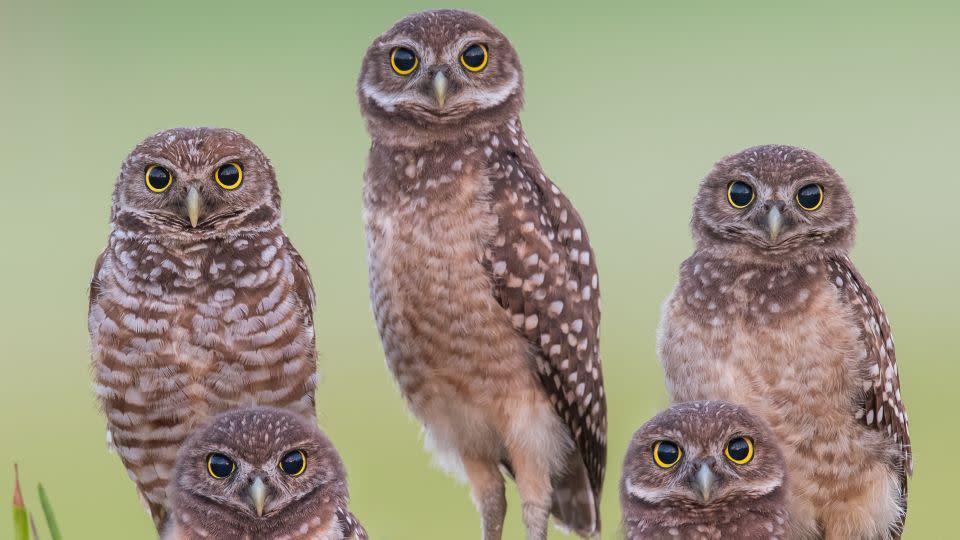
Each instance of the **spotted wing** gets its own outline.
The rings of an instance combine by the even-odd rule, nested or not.
[[[595,506],[599,505],[606,461],[606,404],[599,355],[599,333],[600,313],[597,268],[584,225],[568,199],[544,175],[528,148],[521,157],[519,151],[505,150],[491,156],[489,173],[493,186],[493,209],[499,220],[498,232],[486,250],[484,264],[492,274],[496,297],[509,314],[514,325],[530,342],[535,355],[537,373],[556,411],[568,427],[585,466]],[[599,531],[599,515],[595,507],[592,526]]]
[[[898,447],[902,461],[896,465],[901,469],[901,487],[906,503],[907,476],[911,474],[913,466],[907,414],[902,399],[894,345],[890,325],[883,309],[873,292],[847,257],[841,257],[827,263],[831,281],[841,291],[841,296],[849,305],[854,316],[859,319],[861,326],[861,341],[866,350],[867,378],[864,382],[863,400],[857,412],[857,418],[870,428],[881,431],[891,438]]]
[[[95,263],[93,274],[89,288],[89,298],[88,309],[92,308],[101,294],[101,286],[99,276],[107,250],[104,250],[98,257]]]
[[[357,518],[350,512],[342,507],[338,507],[337,512],[337,518],[343,532],[343,538],[346,540],[368,540],[369,536],[364,528]]]
[[[304,260],[288,238],[284,235],[284,244],[285,248],[290,254],[294,264],[293,272],[294,276],[294,286],[297,296],[306,310],[307,322],[312,325],[313,321],[313,312],[316,301],[310,273]]]

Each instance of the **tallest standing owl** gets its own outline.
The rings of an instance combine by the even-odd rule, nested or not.
[[[545,539],[550,514],[563,526],[587,537],[600,532],[598,508],[605,464],[607,421],[598,342],[600,315],[596,262],[583,223],[569,201],[544,174],[523,133],[518,117],[523,103],[522,71],[516,53],[507,38],[484,18],[462,11],[441,10],[417,13],[402,20],[374,41],[364,57],[357,92],[372,142],[364,185],[364,217],[367,236],[372,303],[388,366],[414,414],[423,422],[428,441],[441,463],[465,475],[480,513],[484,539],[500,539],[506,507],[501,466],[515,479],[518,488],[529,539]]]
[[[233,130],[208,128],[178,128],[155,134],[138,145],[123,163],[114,191],[109,242],[97,261],[90,292],[89,327],[97,394],[107,418],[108,436],[148,506],[159,529],[167,517],[166,491],[179,447],[195,426],[211,415],[239,406],[256,404],[283,407],[311,420],[314,416],[315,363],[312,284],[306,267],[280,226],[280,198],[274,170],[266,156],[249,140]]]
[[[900,538],[906,511],[907,476],[912,469],[911,449],[890,328],[882,307],[847,255],[854,239],[855,216],[852,200],[842,179],[821,157],[800,148],[772,145],[751,148],[721,160],[703,181],[694,205],[692,224],[697,250],[681,267],[679,284],[665,304],[658,347],[672,401],[721,399],[738,403],[765,417],[781,441],[790,475],[791,538],[823,538],[827,540],[864,540]]]

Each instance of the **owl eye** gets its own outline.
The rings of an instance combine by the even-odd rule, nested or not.
[[[742,465],[751,461],[754,454],[754,448],[753,441],[747,437],[736,437],[728,442],[724,452],[727,458],[735,464]]]
[[[220,187],[227,190],[233,190],[240,186],[243,178],[242,167],[237,163],[231,162],[223,165],[218,168],[215,173],[215,180]]]
[[[303,473],[306,467],[306,454],[301,450],[294,450],[284,455],[278,463],[278,467],[286,474],[292,476],[298,476]]]
[[[749,185],[739,180],[728,185],[728,202],[735,208],[740,209],[745,208],[753,202],[755,196],[753,188]]]
[[[409,49],[403,47],[399,47],[392,50],[390,60],[391,66],[396,73],[402,75],[408,75],[416,69],[419,63],[419,60],[415,53]]]
[[[161,193],[167,190],[172,183],[173,178],[168,170],[158,165],[150,165],[145,172],[145,178],[146,184],[149,190],[155,193]]]
[[[236,468],[235,463],[228,457],[222,454],[213,453],[209,455],[207,459],[207,466],[210,476],[217,479],[223,479],[228,477],[233,473]]]
[[[653,447],[653,457],[656,464],[660,467],[666,469],[671,467],[678,463],[682,455],[682,451],[680,447],[674,443],[669,441],[657,441]]]
[[[488,61],[488,50],[485,44],[473,44],[464,51],[461,55],[460,60],[463,66],[470,71],[474,72],[478,72],[484,69]]]
[[[810,184],[801,188],[797,194],[796,199],[801,208],[808,211],[812,211],[816,210],[822,205],[824,197],[824,192],[823,187],[818,184]]]

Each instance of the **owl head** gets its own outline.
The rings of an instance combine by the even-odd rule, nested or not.
[[[639,429],[632,438],[624,462],[621,498],[624,507],[668,508],[693,514],[704,509],[756,504],[756,500],[783,495],[786,481],[786,466],[775,435],[765,422],[742,407],[718,400],[677,404],[660,413]]]
[[[160,132],[146,139],[131,152],[123,163],[116,184],[113,198],[112,219],[115,225],[142,236],[155,236],[170,239],[200,239],[233,236],[271,227],[279,220],[280,199],[274,171],[269,161],[260,149],[240,133],[226,129],[202,128],[176,128]]]
[[[227,412],[214,418],[190,437],[179,450],[173,482],[168,489],[175,520],[180,512],[195,516],[216,516],[234,529],[246,531],[266,531],[287,529],[293,524],[304,523],[319,515],[321,507],[333,510],[348,499],[344,467],[339,456],[331,443],[316,426],[285,410],[263,407],[255,407]]]
[[[413,144],[459,137],[497,125],[520,112],[523,102],[523,74],[516,52],[507,38],[483,17],[461,10],[443,9],[415,13],[399,21],[371,44],[363,60],[358,82],[358,98],[372,137],[396,144]]]
[[[844,181],[829,164],[816,154],[800,148],[777,145],[767,145],[750,148],[721,159],[702,182],[695,202],[692,223],[695,239],[699,248],[717,250],[719,255],[735,256],[739,254],[754,260],[781,260],[787,257],[807,258],[816,256],[825,249],[846,250],[853,244],[856,218],[853,203]]]

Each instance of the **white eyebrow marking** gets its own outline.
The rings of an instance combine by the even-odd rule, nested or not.
[[[628,477],[624,482],[625,490],[631,495],[641,500],[652,502],[658,502],[664,498],[658,490],[651,490],[634,485]]]

